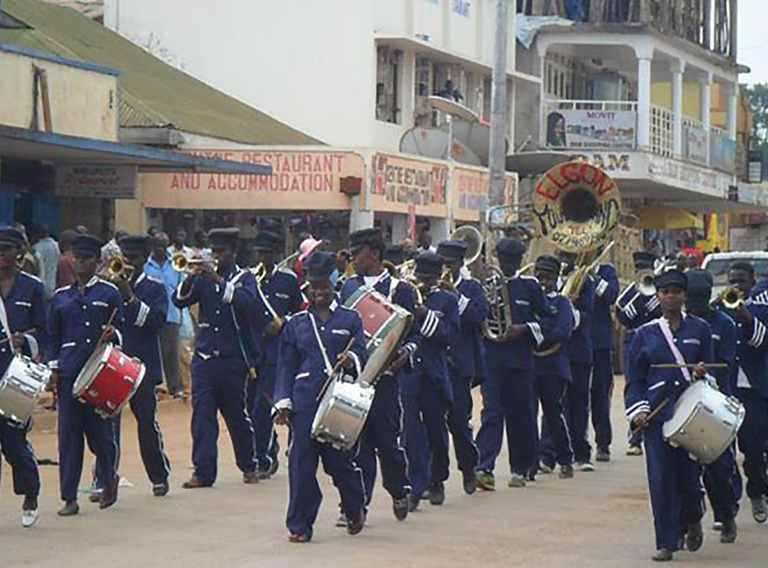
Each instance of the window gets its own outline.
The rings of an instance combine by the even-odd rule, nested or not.
[[[400,124],[402,120],[400,104],[401,100],[401,82],[400,78],[402,51],[384,46],[379,46],[377,50],[376,102],[376,119],[386,122]]]

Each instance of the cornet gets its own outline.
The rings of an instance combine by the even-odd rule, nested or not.
[[[193,258],[189,257],[183,253],[180,252],[173,255],[171,262],[173,269],[180,273],[190,274],[193,272],[194,268],[207,266],[216,269],[216,263],[214,260],[201,258]]]
[[[743,292],[739,288],[732,286],[722,291],[718,297],[724,308],[732,310],[738,310],[746,305]]]
[[[131,280],[135,272],[135,267],[130,264],[122,254],[115,254],[108,259],[106,263],[106,270],[108,279],[114,281],[120,280],[125,281]]]

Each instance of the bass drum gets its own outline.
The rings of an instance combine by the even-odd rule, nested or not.
[[[353,448],[357,441],[364,425],[371,407],[375,390],[370,385],[358,383],[347,382],[337,378],[331,382],[324,395],[314,419],[312,429],[312,436],[320,442],[327,443],[340,451],[348,451]]]
[[[745,409],[738,399],[726,396],[705,381],[700,379],[686,389],[676,402],[673,416],[663,424],[663,436],[672,446],[684,448],[702,464],[711,464],[721,456],[733,442],[745,417]]]

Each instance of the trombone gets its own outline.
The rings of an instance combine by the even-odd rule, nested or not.
[[[189,274],[194,273],[196,267],[209,267],[215,270],[217,262],[214,260],[202,258],[190,257],[181,252],[174,254],[171,261],[172,268],[178,272]]]

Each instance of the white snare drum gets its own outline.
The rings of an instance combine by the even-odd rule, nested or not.
[[[325,393],[315,416],[312,428],[312,437],[321,442],[328,443],[335,448],[344,451],[350,450],[356,443],[369,413],[375,390],[370,386],[365,384],[346,382],[336,378],[329,386]]]
[[[19,426],[23,427],[31,417],[35,406],[46,387],[52,372],[45,366],[37,363],[23,355],[17,355],[12,359],[8,368],[0,381],[0,415]]]
[[[704,381],[696,381],[686,389],[676,402],[673,416],[663,424],[663,436],[671,445],[684,448],[689,452],[702,464],[710,464],[720,457],[733,442],[745,417],[745,408],[735,397],[727,397]]]

